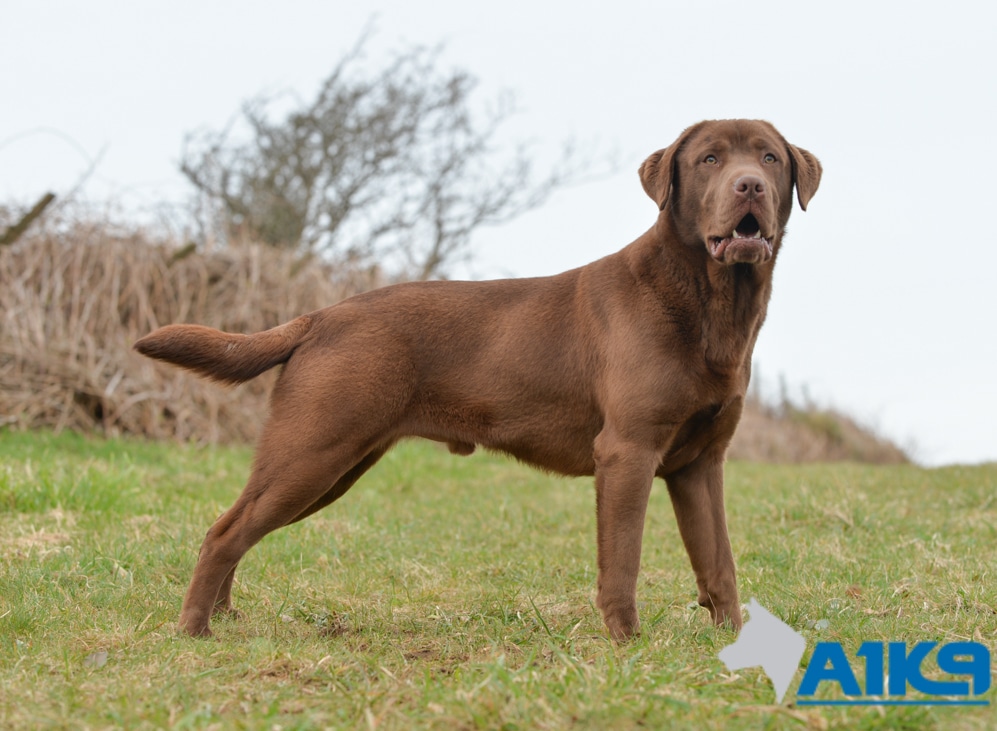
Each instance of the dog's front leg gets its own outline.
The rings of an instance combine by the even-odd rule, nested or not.
[[[666,480],[682,538],[690,558],[697,580],[699,604],[708,608],[715,624],[721,625],[728,623],[735,629],[741,628],[742,620],[736,584],[735,567],[725,518],[723,475],[723,452],[717,448],[703,453],[692,463],[676,473],[666,476]]]
[[[612,638],[617,641],[623,641],[639,633],[639,621],[636,604],[636,586],[640,563],[645,515],[652,483],[659,454],[623,441],[603,431],[596,440],[595,449],[597,508],[597,547],[598,579],[596,603]]]

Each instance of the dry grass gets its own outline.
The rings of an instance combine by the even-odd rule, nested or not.
[[[103,220],[49,221],[0,252],[0,427],[66,429],[110,435],[132,434],[197,442],[242,442],[254,439],[266,412],[266,398],[273,380],[272,373],[235,389],[226,389],[134,354],[130,346],[138,337],[166,323],[196,322],[235,332],[259,331],[381,283],[376,272],[335,270],[322,262],[264,246],[250,244],[204,253],[129,228],[121,229]],[[769,408],[757,398],[750,401],[731,452],[734,458],[785,462],[847,460],[895,463],[907,461],[903,452],[838,413],[787,404]]]
[[[768,404],[752,393],[749,397],[729,454],[730,458],[766,462],[793,463],[846,461],[880,464],[905,464],[911,460],[901,448],[837,410],[821,408],[809,403],[800,406],[785,399],[777,405]]]
[[[247,245],[205,255],[99,223],[76,223],[67,231],[54,230],[28,236],[0,253],[0,425],[28,428],[42,427],[200,441],[239,441],[254,438],[264,411],[270,380],[265,378],[228,391],[150,361],[130,351],[133,341],[160,325],[176,322],[198,322],[229,330],[247,332],[270,328],[297,315],[331,303],[372,284],[359,275],[344,278],[320,264],[260,245]]]

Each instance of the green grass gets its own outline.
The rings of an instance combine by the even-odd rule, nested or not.
[[[402,444],[335,506],[270,536],[245,557],[233,592],[243,619],[214,621],[215,640],[198,641],[179,636],[173,628],[201,538],[213,519],[233,501],[248,474],[251,451],[92,440],[76,436],[0,432],[0,728],[260,728],[621,729],[625,728],[768,729],[992,729],[997,727],[997,690],[988,692],[988,708],[811,708],[793,705],[799,673],[781,707],[760,668],[729,672],[716,655],[735,636],[710,626],[706,610],[694,609],[694,582],[663,484],[651,496],[639,593],[644,635],[622,648],[609,643],[594,605],[594,500],[591,480],[555,479],[491,454],[459,459],[425,442]],[[975,640],[997,648],[997,466],[932,470],[835,465],[790,467],[734,463],[727,467],[729,519],[743,602],[753,597],[809,638],[805,666],[815,641],[839,641],[850,654],[864,641]]]

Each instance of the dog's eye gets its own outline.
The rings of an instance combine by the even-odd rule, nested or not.
[[[774,163],[778,160],[775,155],[771,153],[767,153],[763,158],[765,163]]]
[[[716,165],[719,161],[715,155],[710,154],[704,158],[703,162],[710,165]]]

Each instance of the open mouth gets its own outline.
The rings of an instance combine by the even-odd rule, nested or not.
[[[709,238],[709,250],[714,259],[725,264],[742,263],[758,264],[766,261],[771,258],[773,250],[772,244],[769,239],[762,236],[760,225],[753,214],[748,213],[737,224],[729,236],[715,236]]]

